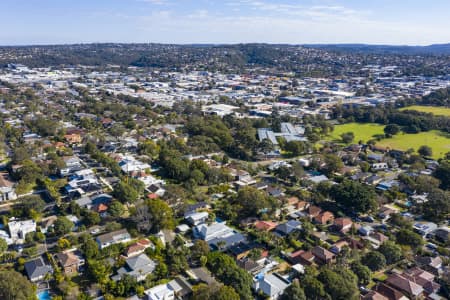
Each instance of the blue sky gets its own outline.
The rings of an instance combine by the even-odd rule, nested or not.
[[[110,42],[210,43],[229,43],[256,42],[301,44],[306,43],[357,43],[421,45],[450,42],[450,1],[444,0],[283,0],[276,1],[268,0],[133,0],[0,0],[0,45]]]

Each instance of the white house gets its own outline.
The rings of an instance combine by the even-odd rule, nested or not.
[[[131,241],[131,237],[129,233],[128,233],[126,229],[116,231],[97,236],[96,240],[98,244],[100,249],[101,249],[105,248],[114,244],[123,243],[125,243]]]
[[[152,288],[145,291],[144,294],[146,295],[146,299],[149,300],[174,300],[175,298],[175,292],[169,284],[161,284],[163,285],[158,285]]]
[[[256,291],[261,292],[268,296],[272,300],[276,300],[282,295],[284,291],[290,284],[289,282],[281,277],[274,274],[265,274],[267,275],[257,277],[255,282],[254,287]]]
[[[8,224],[9,229],[11,237],[11,239],[15,242],[20,242],[20,241],[25,239],[26,234],[37,231],[36,230],[36,222],[33,220],[26,220],[22,221],[10,221]]]
[[[14,183],[8,179],[8,173],[4,172],[6,173],[0,173],[0,202],[13,200],[17,199],[17,196],[15,192]]]
[[[205,223],[207,220],[209,215],[208,212],[194,212],[185,216],[186,221],[190,224],[196,226],[200,224]]]

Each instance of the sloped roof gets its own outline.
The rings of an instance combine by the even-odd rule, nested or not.
[[[409,280],[403,276],[396,274],[392,274],[386,281],[387,283],[396,288],[400,290],[405,292],[410,295],[417,296],[423,293],[424,289],[419,285]]]

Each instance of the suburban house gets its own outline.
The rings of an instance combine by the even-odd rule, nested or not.
[[[254,288],[257,292],[261,292],[266,295],[272,300],[276,300],[282,295],[284,291],[290,284],[287,280],[276,274],[267,274],[263,276],[257,276],[256,281],[254,284]]]
[[[342,233],[347,233],[351,228],[353,224],[352,220],[349,218],[336,218],[333,225],[335,230]]]
[[[43,259],[41,256],[37,258],[27,262],[24,265],[25,270],[30,281],[35,282],[43,280],[47,274],[49,274],[53,272],[53,268],[49,265],[45,264]]]
[[[162,284],[149,289],[144,292],[145,296],[144,299],[149,300],[180,300],[189,299],[189,297],[192,293],[192,287],[187,281],[184,277],[179,276],[172,280],[166,284]]]
[[[286,222],[278,225],[275,229],[274,232],[275,235],[280,236],[285,236],[296,230],[302,229],[301,228],[302,223],[300,221],[294,220],[290,220]]]
[[[208,212],[193,212],[185,216],[185,220],[190,224],[194,226],[204,223],[208,220],[209,215]]]
[[[324,248],[319,246],[315,246],[311,251],[315,258],[316,259],[314,260],[320,264],[328,264],[333,262],[335,258],[335,254],[329,251]]]
[[[138,281],[142,281],[150,274],[155,270],[156,264],[153,260],[150,259],[147,255],[142,253],[142,254],[128,258],[126,260],[125,266],[121,267],[117,272],[117,274],[111,278],[115,281],[120,280],[125,274],[135,278]]]
[[[274,222],[268,221],[256,221],[254,224],[255,229],[262,231],[270,231],[274,229],[275,229],[278,224]]]
[[[25,220],[23,221],[9,221],[8,226],[11,238],[14,242],[19,242],[25,239],[27,233],[34,232],[36,231],[36,222],[33,220]]]
[[[288,256],[287,257],[288,261],[293,264],[300,264],[304,266],[309,266],[313,264],[314,264],[315,257],[314,256],[311,251],[299,250],[294,252],[293,252]]]
[[[320,224],[324,225],[332,223],[334,219],[334,214],[328,211],[323,211],[325,212],[322,212],[318,215],[315,218],[314,216],[314,221],[316,224]]]
[[[78,250],[69,250],[61,253],[56,253],[55,257],[58,263],[63,269],[65,275],[73,275],[81,271],[81,267],[85,264],[85,261],[81,254]]]
[[[114,244],[123,243],[131,241],[131,237],[129,233],[128,233],[126,229],[116,231],[97,236],[96,240],[98,244],[100,249],[102,249]]]
[[[212,247],[219,249],[227,249],[233,245],[237,244],[241,242],[245,241],[245,237],[240,233],[237,232],[223,223],[216,223],[209,225],[205,224],[201,224],[193,228],[193,233],[194,237],[205,241]]]
[[[144,238],[131,245],[125,250],[124,255],[126,257],[130,257],[138,255],[142,253],[144,253],[145,249],[150,248],[154,249],[154,247],[155,247],[151,241],[145,238]]]
[[[70,144],[78,144],[82,142],[82,138],[80,134],[76,133],[70,133],[72,134],[68,134],[64,135],[64,139]]]
[[[168,284],[162,284],[154,287],[145,291],[144,293],[146,297],[144,298],[147,300],[175,300],[175,292],[173,288]]]
[[[403,293],[396,289],[383,283],[378,283],[380,284],[377,284],[374,290],[379,294],[385,297],[386,299],[391,300],[408,300],[410,299],[403,294]]]
[[[403,276],[399,274],[391,274],[386,281],[387,284],[392,287],[402,292],[403,293],[408,297],[412,299],[417,299],[423,295],[424,291],[424,289],[418,284]]]
[[[83,168],[81,164],[81,162],[79,158],[75,156],[70,156],[72,157],[65,157],[63,158],[65,165],[65,167],[62,167],[59,171],[60,175],[63,176],[68,176],[68,175],[80,170]]]
[[[17,199],[17,196],[15,192],[14,184],[13,182],[9,180],[9,176],[7,172],[4,172],[0,173],[0,202],[13,200]]]
[[[420,256],[415,258],[416,264],[422,269],[426,271],[431,273],[436,276],[440,276],[443,272],[443,262],[441,257],[439,256],[434,257],[424,256],[422,257]]]
[[[438,225],[434,223],[430,222],[420,223],[418,222],[413,225],[413,230],[424,237],[428,234],[432,233],[434,231],[438,228]]]

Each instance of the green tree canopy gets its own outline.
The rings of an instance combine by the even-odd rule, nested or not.
[[[54,223],[54,232],[58,235],[63,235],[68,233],[71,232],[72,229],[74,225],[67,217],[61,216],[57,218],[57,219]]]
[[[345,180],[340,184],[334,185],[331,189],[330,195],[334,198],[336,202],[345,208],[352,208],[358,212],[368,212],[375,209],[377,205],[376,198],[376,194],[372,186],[365,185],[356,181]]]
[[[367,253],[362,257],[361,262],[363,264],[368,267],[373,271],[377,271],[385,267],[386,265],[386,259],[382,253],[376,251],[372,251]]]
[[[261,210],[268,207],[270,203],[269,202],[267,195],[263,192],[253,187],[242,187],[238,192],[237,196],[233,202],[238,208],[239,215],[242,217],[245,217],[258,215]]]
[[[397,240],[398,243],[404,245],[408,245],[414,248],[419,246],[422,245],[423,241],[422,237],[418,234],[411,230],[407,229],[401,229],[397,232],[396,236]]]
[[[299,284],[298,280],[296,280],[288,287],[287,287],[279,299],[282,300],[305,300],[307,299],[304,292],[303,288]]]
[[[0,270],[0,298],[7,300],[32,300],[36,299],[36,287],[21,274],[15,271],[9,270]]]
[[[207,257],[207,265],[210,270],[221,282],[234,288],[234,289],[240,296],[241,300],[249,300],[253,299],[251,289],[252,283],[252,279],[249,273],[248,273],[243,269],[237,266],[235,261],[229,256],[223,253],[219,252],[210,252]]]
[[[371,279],[371,271],[368,267],[364,265],[359,262],[356,262],[351,265],[351,269],[353,272],[358,278],[358,283],[361,285],[366,285],[370,283]]]
[[[392,264],[397,262],[402,259],[402,251],[401,247],[394,242],[392,241],[385,241],[378,249],[378,251],[383,254],[386,259],[387,264]]]
[[[389,124],[385,126],[384,131],[386,135],[395,135],[400,132],[401,128],[396,124]]]
[[[354,300],[359,299],[359,293],[357,285],[357,279],[356,275],[349,270],[344,268],[332,269],[325,267],[321,271],[318,278],[323,284],[325,289],[329,295],[331,295],[333,299],[340,300]]]
[[[120,181],[114,188],[114,190],[113,195],[119,200],[123,203],[134,203],[139,198],[139,194],[137,190],[131,185],[123,181]]]

